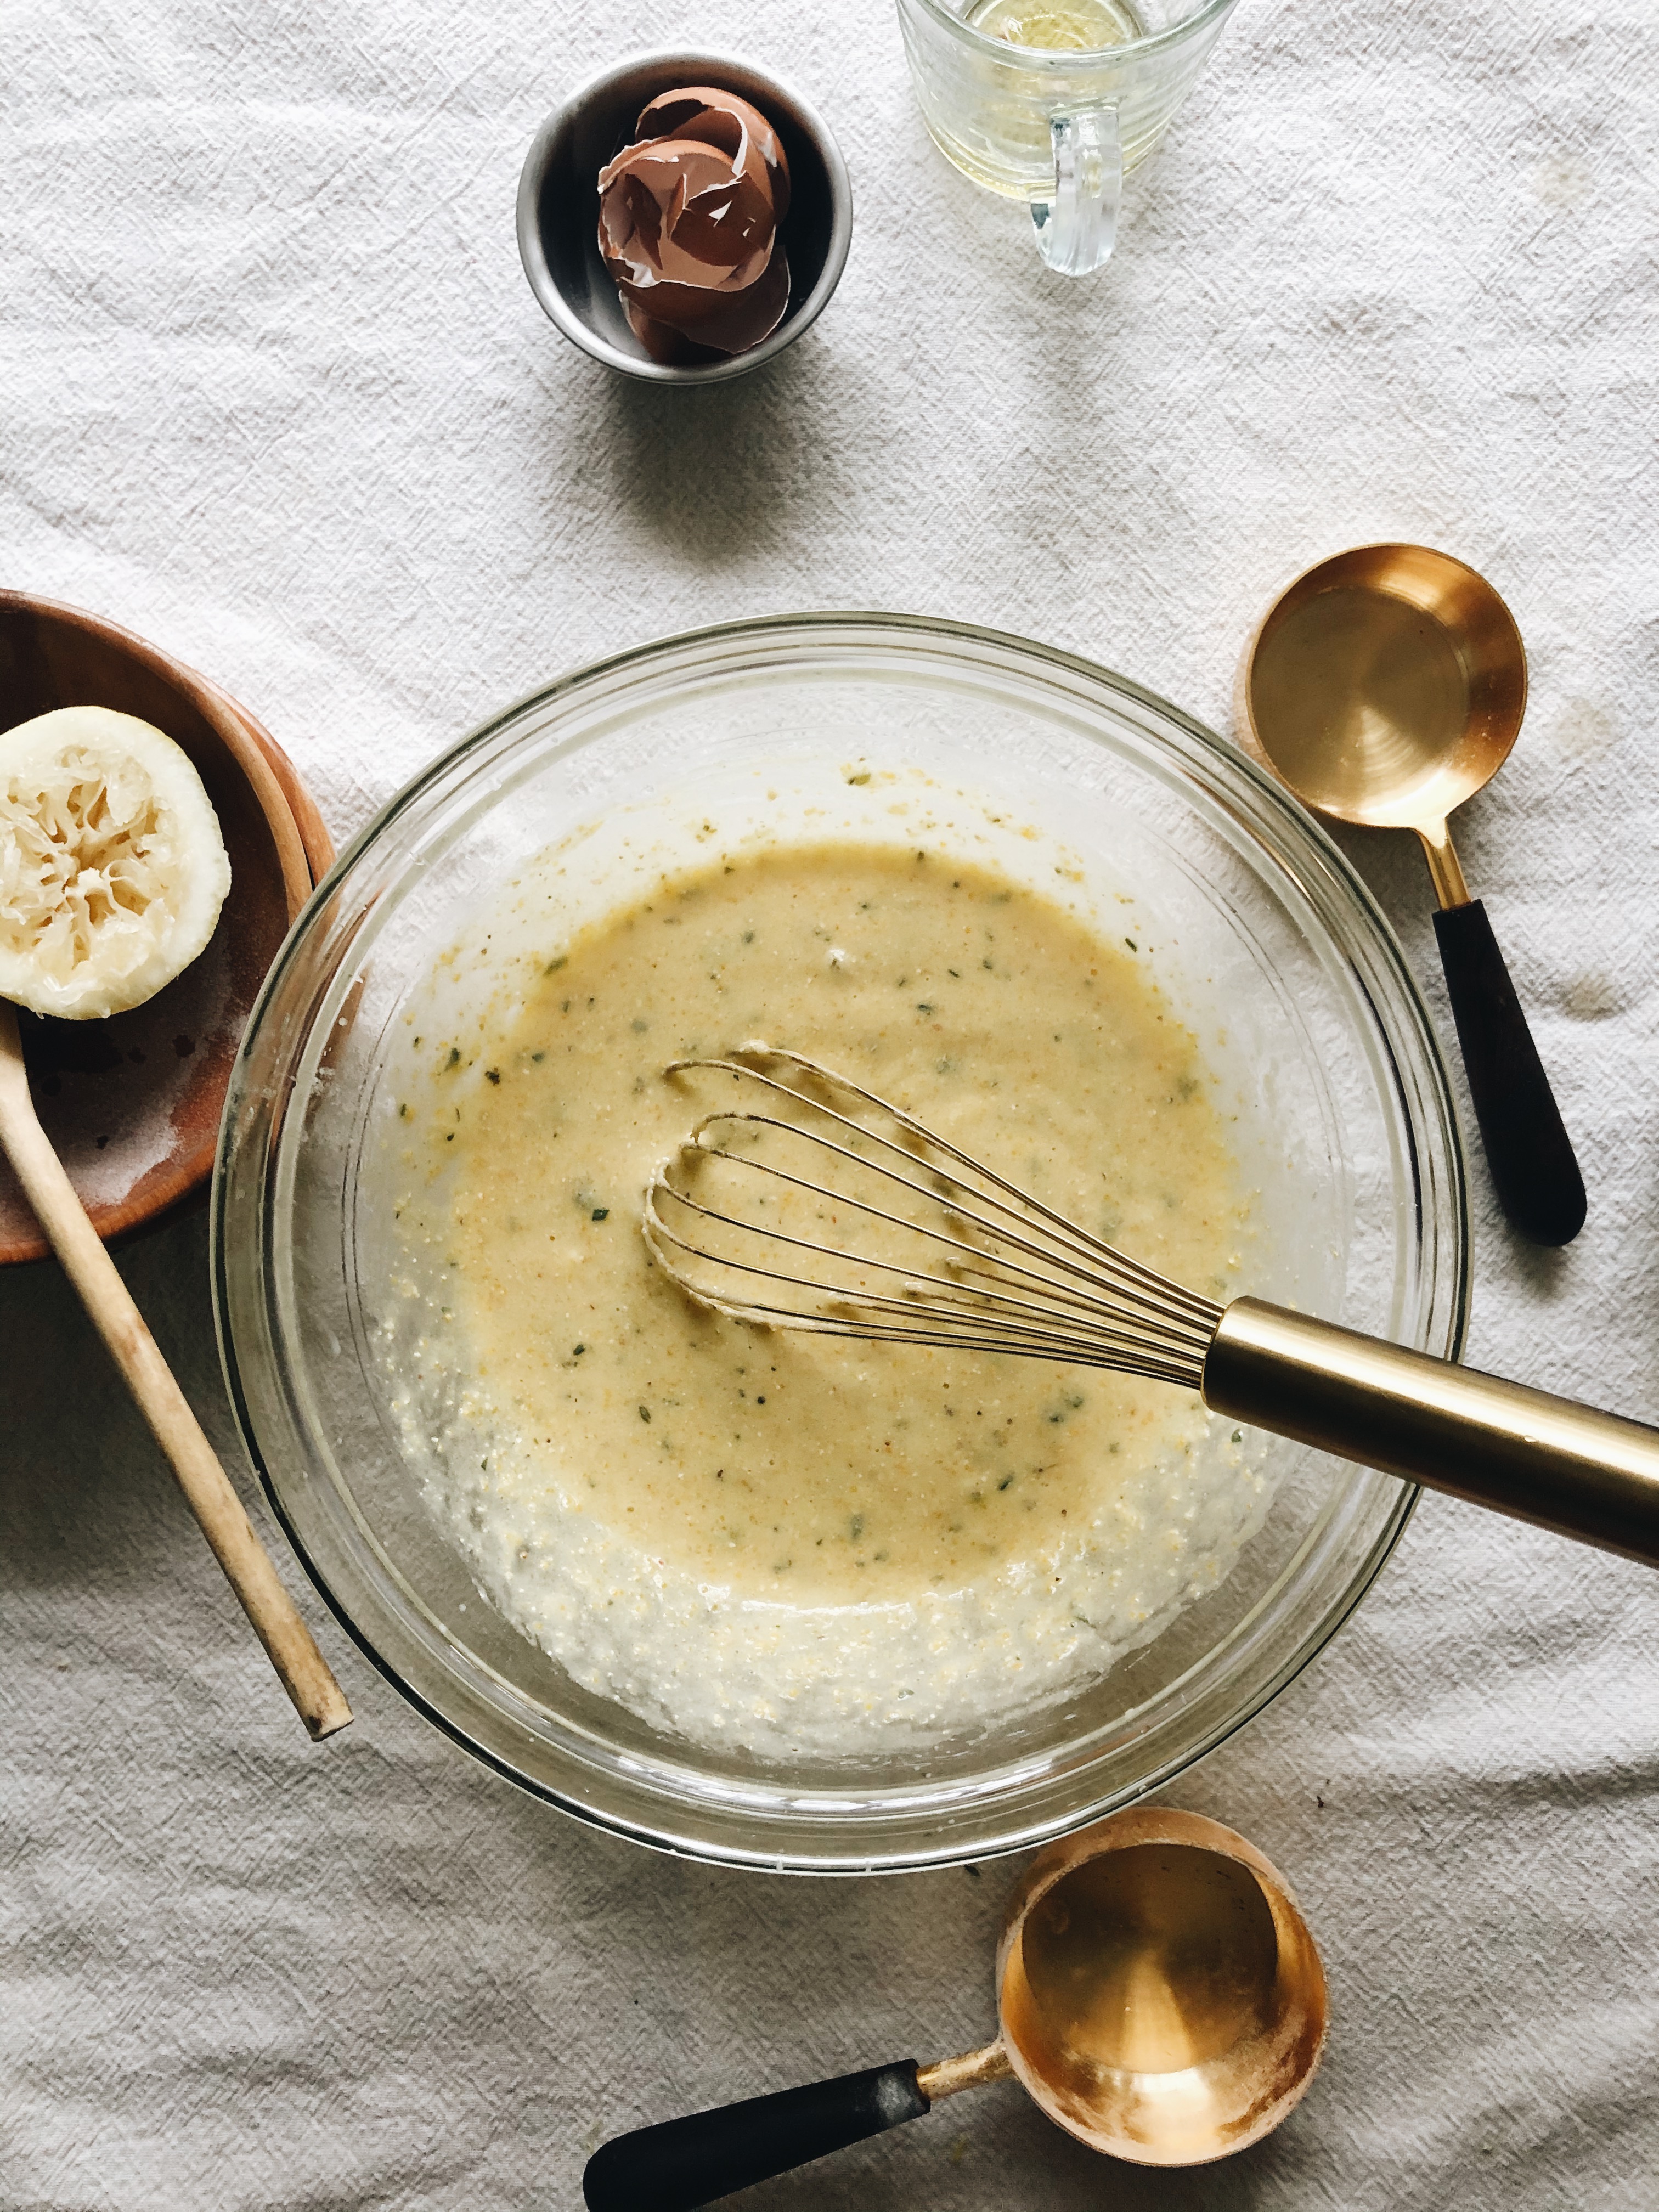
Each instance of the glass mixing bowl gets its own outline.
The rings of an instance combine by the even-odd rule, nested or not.
[[[1163,1784],[1256,1713],[1323,1645],[1378,1573],[1415,1500],[1411,1487],[1275,1440],[1260,1448],[1278,1480],[1271,1507],[1224,1582],[1103,1676],[1038,1711],[914,1750],[778,1759],[692,1745],[582,1688],[492,1608],[422,1498],[372,1343],[388,1259],[370,1170],[399,1019],[466,921],[522,861],[558,842],[577,908],[627,893],[628,866],[773,836],[975,836],[988,858],[1127,921],[1236,1103],[1243,1158],[1259,1182],[1265,1225],[1245,1286],[1448,1358],[1460,1352],[1468,1301],[1464,1174],[1450,1096],[1425,1010],[1387,924],[1338,849],[1250,761],[1167,704],[1094,665],[1002,635],[918,618],[831,614],[736,623],[645,647],[567,676],[470,736],[383,810],[327,877],[277,960],[253,1015],[226,1109],[213,1204],[216,1310],[228,1385],[249,1450],[296,1551],[345,1627],[403,1694],[481,1760],[577,1816],[663,1848],[766,1869],[854,1872],[941,1865],[1036,1844]]]

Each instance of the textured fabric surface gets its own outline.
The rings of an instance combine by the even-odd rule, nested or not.
[[[1289,572],[1339,546],[1397,534],[1459,551],[1506,592],[1532,652],[1534,698],[1521,750],[1461,832],[1587,1168],[1589,1226],[1557,1257],[1507,1236],[1476,1161],[1474,1360],[1659,1418],[1656,1127],[1659,657],[1653,370],[1659,338],[1659,38],[1647,0],[1243,3],[1133,203],[1120,261],[1082,286],[1042,270],[1018,210],[975,194],[925,141],[887,0],[548,9],[520,1],[10,0],[0,16],[0,533],[4,578],[125,622],[214,675],[270,722],[342,836],[465,727],[580,659],[713,617],[860,604],[1001,624],[1098,657],[1224,728],[1235,659],[1255,614]],[[328,1748],[307,1747],[144,1432],[60,1279],[44,1267],[0,1279],[0,2206],[67,2212],[574,2206],[584,2154],[617,2125],[902,2055],[941,2056],[990,2029],[989,1943],[1008,1868],[831,1885],[720,1873],[656,1859],[516,1796],[406,1710],[305,1596],[360,1717]],[[1613,2208],[1651,2202],[1659,2160],[1659,1581],[1543,1536],[1430,1499],[1361,1613],[1276,1705],[1170,1794],[1240,1826],[1288,1871],[1326,1948],[1335,2014],[1328,2063],[1304,2106],[1270,2142],[1223,2167],[1166,2176],[1109,2167],[1050,2128],[1008,2083],[749,2199],[757,2212],[1083,2212],[1083,2208]],[[841,136],[858,195],[857,234],[840,294],[800,345],[751,379],[690,397],[618,382],[561,342],[523,283],[511,227],[516,173],[534,125],[563,84],[626,50],[682,36],[747,50],[799,79]],[[236,1452],[216,1367],[199,1218],[131,1249],[121,1266],[222,1448]],[[1348,843],[1401,933],[1448,1036],[1419,858],[1381,836]]]

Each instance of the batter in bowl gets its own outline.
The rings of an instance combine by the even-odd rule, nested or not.
[[[1220,1580],[1266,1502],[1265,1481],[1189,1393],[1088,1369],[760,1330],[694,1307],[652,1263],[638,1228],[643,1187],[713,1098],[665,1064],[761,1036],[842,1069],[1133,1255],[1223,1302],[1236,1293],[1253,1224],[1212,1081],[1132,939],[1115,942],[1000,871],[930,850],[831,844],[770,848],[667,878],[638,903],[529,953],[546,888],[527,870],[465,957],[511,945],[475,1018],[412,1038],[397,1133],[402,1310],[386,1340],[405,1427],[437,1445],[428,1490],[497,1607],[591,1688],[694,1739],[833,1753],[989,1721],[1093,1678]]]

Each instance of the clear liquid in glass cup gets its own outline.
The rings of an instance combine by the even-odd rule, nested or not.
[[[900,22],[917,98],[929,131],[945,155],[976,185],[1029,204],[1039,251],[1051,267],[1066,275],[1085,275],[1103,265],[1114,249],[1123,178],[1147,159],[1203,67],[1235,0],[897,0]]]
[[[1146,27],[1133,8],[1107,4],[1109,0],[974,0],[964,12],[964,20],[972,28],[1013,45],[1048,52],[1094,52],[1146,36]]]

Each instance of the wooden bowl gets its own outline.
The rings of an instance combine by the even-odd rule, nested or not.
[[[100,1234],[107,1241],[152,1224],[203,1191],[211,1172],[222,1109],[236,1050],[258,988],[289,927],[333,857],[327,831],[292,766],[265,731],[214,684],[136,635],[83,611],[25,593],[0,591],[0,730],[63,706],[94,704],[137,715],[172,736],[194,763],[217,813],[232,867],[232,885],[210,945],[192,965],[145,1005],[106,1019],[73,1023],[18,1014],[36,1109]],[[0,1266],[46,1257],[49,1249],[8,1168],[0,1160]]]

